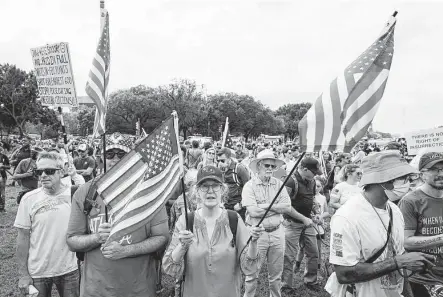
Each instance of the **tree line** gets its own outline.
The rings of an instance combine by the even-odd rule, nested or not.
[[[140,119],[141,126],[148,134],[174,111],[178,111],[180,132],[185,138],[189,135],[199,134],[219,139],[227,116],[229,118],[229,125],[230,133],[234,135],[243,135],[246,139],[258,137],[260,134],[277,135],[283,134],[290,139],[294,139],[298,134],[298,124],[310,107],[311,103],[301,103],[287,104],[274,111],[250,95],[231,93],[205,94],[204,89],[194,81],[186,79],[177,79],[166,85],[155,87],[141,85],[115,91],[109,95],[107,111],[106,126],[109,133],[117,132],[135,134],[136,130],[136,122]],[[56,111],[42,106],[38,100],[38,90],[35,76],[33,72],[26,72],[13,65],[5,64],[0,64],[0,129],[10,132],[15,130],[21,135],[28,133],[39,133],[45,138],[55,137],[59,128]],[[95,108],[81,106],[78,110],[64,115],[68,133],[76,135],[92,134],[95,112]]]

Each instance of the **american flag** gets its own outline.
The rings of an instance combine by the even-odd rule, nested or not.
[[[85,90],[87,95],[91,98],[96,105],[96,111],[94,125],[94,136],[100,135],[105,133],[105,125],[107,101],[107,89],[109,80],[110,66],[110,49],[109,26],[109,13],[105,10],[102,9],[106,15],[103,27],[95,55],[89,75]]]
[[[178,142],[178,128],[176,129],[178,121],[174,115],[166,120],[124,157],[96,182],[97,191],[110,211],[110,219],[112,226],[108,242],[115,241],[147,224],[163,206],[180,185],[179,181],[182,174],[181,160],[179,155]]]
[[[299,123],[300,149],[307,152],[318,151],[329,151],[342,150],[348,153],[365,134],[371,124],[380,104],[386,85],[392,61],[394,48],[394,32],[396,21],[395,12],[376,41],[339,75],[334,79]]]
[[[226,147],[232,149],[233,149],[234,145],[232,140],[229,134],[229,119],[227,116],[226,121],[223,136],[222,143],[222,147]]]

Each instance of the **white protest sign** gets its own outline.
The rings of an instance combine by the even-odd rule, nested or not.
[[[78,103],[76,93],[70,58],[68,43],[58,43],[31,49],[31,51],[38,87],[39,95],[42,105],[49,106],[77,107]]]
[[[408,151],[408,155],[415,155],[421,150],[425,149],[429,151],[436,152],[443,152],[443,127],[439,128],[424,130],[416,132],[405,133],[405,137],[407,142]]]

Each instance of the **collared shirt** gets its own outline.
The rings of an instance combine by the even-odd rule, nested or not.
[[[258,206],[261,204],[267,204],[271,203],[282,185],[283,182],[273,177],[272,176],[268,184],[263,183],[258,177],[255,177],[248,181],[243,188],[242,197],[242,206],[246,207],[251,206]],[[267,216],[263,221],[264,228],[274,228],[281,224],[283,220],[283,215],[270,211]],[[290,198],[285,187],[283,188],[275,203],[276,204],[290,204]],[[250,225],[257,225],[261,218],[262,217],[251,217],[247,211],[246,219],[246,223]]]

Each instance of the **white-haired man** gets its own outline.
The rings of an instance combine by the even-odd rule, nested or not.
[[[14,226],[18,228],[17,247],[17,256],[19,267],[19,289],[23,295],[28,293],[29,285],[34,285],[39,292],[38,297],[50,297],[54,283],[61,297],[79,297],[79,278],[75,253],[71,252],[67,244],[65,235],[67,231],[71,206],[71,186],[62,183],[64,161],[58,153],[41,152],[37,158],[35,175],[39,177],[42,186],[24,195],[19,206]]]

